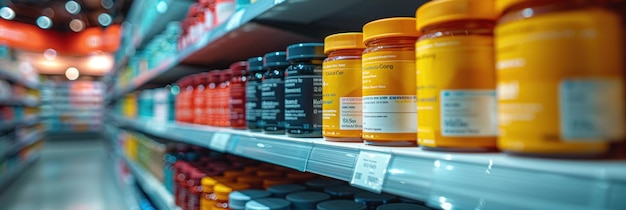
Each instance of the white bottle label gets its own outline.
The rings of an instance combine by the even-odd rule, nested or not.
[[[417,131],[416,95],[381,95],[377,96],[363,96],[363,132],[380,133],[416,133]]]
[[[495,90],[443,90],[440,92],[441,104],[440,102],[441,128],[442,136],[453,137],[468,137],[491,136],[496,136],[498,131],[497,114],[497,99]]]
[[[363,122],[362,107],[362,97],[340,97],[340,130],[361,130]]]
[[[561,134],[564,140],[568,142],[585,142],[602,140],[606,141],[620,139],[624,137],[624,131],[625,127],[624,118],[624,102],[623,81],[619,79],[568,79],[560,81],[559,90],[559,106]]]

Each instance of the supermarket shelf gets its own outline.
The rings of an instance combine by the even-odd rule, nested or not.
[[[39,85],[38,84],[37,82],[30,80],[27,79],[21,76],[6,70],[2,69],[0,69],[0,78],[4,78],[15,83],[19,84],[31,89],[37,89]]]
[[[40,122],[42,118],[35,116],[31,117],[27,117],[21,120],[17,120],[7,121],[0,122],[0,131],[8,129],[14,128],[21,125],[22,126],[26,126],[26,127],[34,125]]]
[[[22,175],[24,171],[34,164],[38,160],[39,156],[40,155],[34,155],[15,168],[11,171],[1,176],[0,177],[0,189],[5,189],[18,178]]]
[[[40,105],[40,103],[38,100],[31,98],[14,98],[10,99],[0,99],[0,105],[6,105],[21,106],[36,107]]]
[[[626,209],[626,201],[622,198],[626,191],[626,160],[571,160],[518,157],[500,153],[454,153],[425,151],[420,148],[399,148],[368,146],[361,143],[349,143],[329,142],[319,138],[290,138],[283,135],[270,135],[220,128],[179,123],[157,123],[147,120],[139,121],[129,120],[119,116],[111,116],[117,126],[137,130],[147,134],[255,159],[348,181],[352,178],[357,158],[362,151],[388,154],[392,157],[383,180],[383,191],[427,202],[431,207],[446,208],[451,205],[457,208],[506,209]]]
[[[169,210],[167,209],[175,210],[179,210],[180,208],[176,206],[174,200],[173,195],[169,193],[163,184],[159,181],[151,174],[124,156],[123,158],[130,169],[136,180],[139,185],[143,190],[149,197],[153,202],[158,209],[163,210]]]
[[[20,140],[19,142],[12,145],[7,148],[0,151],[0,160],[17,153],[21,151],[25,148],[35,144],[43,140],[43,136],[41,132],[35,131],[25,137],[24,136],[24,140]]]

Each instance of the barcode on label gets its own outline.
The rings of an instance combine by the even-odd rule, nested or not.
[[[379,183],[379,178],[371,176],[368,176],[367,179],[368,182],[373,183]]]
[[[358,173],[355,173],[354,179],[361,179],[362,177],[362,173],[356,172]]]

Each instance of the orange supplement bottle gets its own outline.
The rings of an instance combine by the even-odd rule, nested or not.
[[[220,71],[220,80],[218,94],[217,98],[218,108],[218,115],[217,126],[222,127],[230,127],[230,92],[231,88],[230,81],[232,76],[230,71],[231,70],[228,69]]]
[[[194,87],[192,100],[193,106],[193,124],[206,124],[207,120],[206,112],[206,101],[205,97],[206,97],[205,89],[206,81],[209,73],[200,73],[193,76]]]
[[[363,26],[363,41],[367,47],[362,56],[362,69],[363,137],[366,144],[372,145],[395,146],[407,146],[416,145],[417,125],[416,100],[415,42],[419,36],[416,26],[416,18],[401,17],[397,18],[390,18],[373,21]]]
[[[342,33],[329,36],[325,38],[324,47],[324,51],[328,56],[323,63],[323,100],[322,133],[325,139],[329,141],[362,141],[362,82],[360,79],[362,75],[362,54],[365,47],[362,33]]]
[[[213,126],[217,126],[218,122],[218,116],[217,118],[219,104],[218,99],[219,92],[219,88],[220,72],[217,70],[212,70],[207,77],[207,90],[205,91],[206,95],[206,104],[207,112],[205,113],[207,116],[207,125]]]
[[[492,0],[441,0],[427,2],[416,11],[417,27],[423,34],[416,43],[417,94],[418,126],[418,142],[420,146],[429,149],[436,149],[470,151],[496,150],[498,125],[497,120],[497,99],[496,95],[493,28],[497,17]]]
[[[495,29],[496,60],[498,97],[498,108],[500,135],[498,146],[501,150],[512,153],[547,156],[592,156],[607,153],[611,142],[623,141],[625,135],[624,108],[624,31],[620,15],[607,7],[602,1],[586,0],[569,1],[563,0],[498,0],[495,7],[502,14]]]

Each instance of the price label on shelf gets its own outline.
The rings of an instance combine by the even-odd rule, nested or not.
[[[214,150],[222,152],[226,151],[226,149],[230,140],[231,136],[231,134],[225,133],[216,133],[212,136],[210,144],[210,148],[214,149]]]
[[[388,165],[391,158],[391,154],[378,153],[374,152],[361,151],[357,159],[352,179],[350,183],[355,186],[370,190],[371,191],[379,193],[382,191],[383,184]]]
[[[245,9],[240,9],[242,10],[239,10],[232,15],[231,16],[227,23],[226,28],[227,31],[233,30],[241,25],[241,21],[243,16],[245,13]]]

